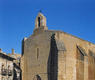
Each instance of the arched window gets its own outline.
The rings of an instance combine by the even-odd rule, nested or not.
[[[40,27],[40,17],[38,17],[38,27]]]
[[[38,75],[36,75],[33,80],[41,80],[41,77]]]

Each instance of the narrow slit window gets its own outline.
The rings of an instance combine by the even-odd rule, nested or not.
[[[39,57],[39,48],[37,48],[37,60]]]

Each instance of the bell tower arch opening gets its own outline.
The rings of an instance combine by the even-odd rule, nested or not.
[[[35,23],[35,27],[34,32],[40,30],[48,30],[46,23],[46,17],[40,12],[39,12],[37,17],[36,18]]]
[[[38,18],[38,27],[40,27],[41,22],[41,18],[39,16]]]

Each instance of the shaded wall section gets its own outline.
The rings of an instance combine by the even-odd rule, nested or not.
[[[55,38],[55,34],[54,33],[51,37],[51,44],[49,56],[48,61],[48,65],[47,69],[48,73],[48,80],[57,80],[58,78],[58,51],[56,42]]]

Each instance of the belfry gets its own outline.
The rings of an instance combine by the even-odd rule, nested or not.
[[[46,17],[40,12],[39,12],[37,17],[36,18],[35,23],[35,27],[34,31],[39,30],[48,30],[46,23]]]

